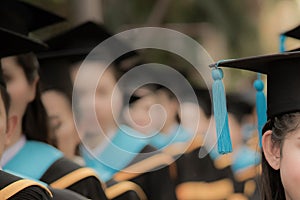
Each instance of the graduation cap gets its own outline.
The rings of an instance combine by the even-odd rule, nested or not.
[[[47,51],[43,51],[38,53],[38,57],[40,61],[51,59],[55,59],[59,58],[68,59],[72,63],[84,60],[85,58],[95,47],[106,39],[113,35],[108,31],[107,31],[105,27],[99,24],[95,23],[91,21],[89,21],[75,27],[61,33],[45,41],[48,44],[49,48]],[[130,57],[136,56],[138,54],[133,51],[122,56],[115,61],[115,64],[118,64],[126,59]],[[121,41],[116,41],[117,48],[122,48],[127,49],[129,48],[126,44]],[[115,49],[108,49],[112,51]]]
[[[1,45],[0,52],[0,58],[19,54],[26,53],[37,50],[37,51],[46,48],[43,44],[39,42],[22,35],[6,29],[0,27],[0,41]],[[0,84],[5,87],[5,83],[3,79],[1,67],[0,70]]]
[[[6,29],[0,27],[0,42],[1,40],[0,57],[4,57],[26,53],[33,51],[38,51],[42,50],[46,48],[46,45],[37,40],[30,38],[25,36]]]
[[[58,91],[62,93],[67,97],[70,102],[72,102],[72,94],[73,86],[70,75],[69,67],[66,66],[68,66],[68,62],[63,60],[58,61],[54,60],[47,60],[49,61],[40,63],[39,74],[40,75],[41,91],[44,92],[48,90],[54,90]]]
[[[300,25],[296,27],[281,34],[280,33],[279,41],[280,39],[279,43],[280,47],[279,45],[280,52],[284,52],[285,50],[285,45],[286,37],[289,37],[300,40]]]
[[[17,0],[0,0],[0,27],[11,30],[20,34],[27,35],[31,32],[50,25],[60,22],[64,20],[63,18],[56,15],[47,11],[30,4]]]
[[[292,29],[281,34],[282,35],[293,38],[298,39],[300,39],[300,25]]]
[[[300,111],[300,96],[299,89],[300,81],[299,77],[300,71],[300,52],[285,52],[285,53],[266,55],[224,61],[220,61],[217,63],[210,66],[213,67],[213,78],[218,81],[223,77],[219,67],[226,67],[247,70],[262,73],[267,75],[267,114],[267,118],[270,119],[282,114]],[[223,134],[225,128],[226,130],[226,114],[222,113],[220,121],[216,121],[219,125],[219,130],[217,130],[218,134]],[[225,147],[224,153],[230,152],[230,147],[225,144],[231,137],[227,135],[223,135],[225,139],[221,144]],[[214,96],[214,101],[218,101],[218,95],[222,96],[221,91],[216,91],[220,93]],[[223,104],[225,108],[220,108],[226,111],[226,102],[223,98],[225,105]],[[261,85],[257,85],[257,87],[264,87]],[[216,107],[214,107],[214,111],[216,111]],[[222,137],[218,138],[222,140]],[[231,144],[229,140],[229,145]],[[261,133],[260,128],[259,131]]]

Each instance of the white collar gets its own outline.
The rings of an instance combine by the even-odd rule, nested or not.
[[[2,156],[0,165],[3,167],[4,166],[18,153],[25,144],[26,143],[26,139],[24,135],[22,135],[20,139],[13,145],[4,151],[3,155]]]

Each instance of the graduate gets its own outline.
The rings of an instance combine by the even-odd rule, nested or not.
[[[122,112],[124,120],[126,124],[139,132],[149,136],[150,139],[153,134],[158,132],[159,129],[162,124],[163,119],[158,107],[152,107],[158,105],[158,99],[156,93],[155,93],[158,86],[155,84],[147,84],[140,87],[134,91],[132,95],[127,99],[129,99],[128,106],[124,107]],[[127,102],[124,102],[125,106]],[[151,147],[154,148],[156,147]]]
[[[300,198],[300,194],[296,185],[299,184],[298,179],[299,173],[296,166],[298,163],[298,150],[299,124],[300,98],[298,90],[299,84],[299,70],[300,56],[299,52],[286,53],[244,58],[228,61],[220,62],[218,67],[227,67],[248,70],[262,73],[267,75],[267,122],[264,127],[262,133],[262,178],[261,182],[262,188],[261,195],[262,199],[270,200],[273,199],[296,199]],[[219,68],[214,67],[215,72],[219,73]],[[264,85],[258,84],[259,88],[262,89]]]
[[[22,179],[18,177],[5,172],[1,170],[0,173],[0,198],[3,199],[41,199],[39,200],[52,199],[56,200],[73,199],[83,200],[87,199],[73,192],[65,190],[59,190],[51,188],[47,189],[46,184],[25,179]],[[9,56],[14,54],[25,53],[33,50],[34,49],[42,49],[46,47],[43,44],[39,42],[26,37],[7,29],[0,28],[0,33],[1,43],[7,48],[0,48],[1,56]],[[3,106],[1,106],[1,117],[4,118],[0,121],[3,122],[8,121],[1,126],[4,130],[0,132],[6,132],[6,136],[1,133],[1,144],[0,142],[1,150],[0,155],[3,156],[3,151],[9,142],[10,138],[14,131],[16,124],[16,118],[9,115],[10,99],[9,95],[6,89],[6,86],[2,72],[2,70],[0,67],[0,79],[1,101]]]
[[[51,58],[41,61],[42,66],[40,70],[42,93],[42,100],[48,114],[50,125],[55,143],[53,144],[72,160],[85,165],[84,161],[80,156],[79,148],[80,144],[79,136],[75,127],[75,123],[73,118],[72,105],[72,89],[73,89],[70,77],[69,67],[66,63],[59,59]],[[114,199],[119,200],[123,199],[130,200],[137,200],[146,198],[145,194],[138,184],[128,181],[127,181],[117,183],[112,186],[104,189],[108,199]],[[52,63],[55,62],[55,65]]]
[[[51,138],[48,137],[47,117],[46,112],[41,102],[40,96],[40,92],[38,88],[38,63],[34,55],[32,54],[24,54],[16,56],[6,57],[1,60],[3,72],[8,87],[8,91],[11,97],[11,106],[10,115],[17,117],[18,121],[16,129],[11,138],[10,143],[3,156],[1,162],[5,170],[9,170],[37,180],[40,180],[51,185],[55,188],[67,188],[90,198],[99,199],[106,199],[105,195],[98,177],[94,171],[90,169],[81,167],[77,164],[65,158],[62,152],[46,144],[51,142]],[[71,176],[77,177],[74,179],[67,178]],[[34,123],[39,122],[38,126]],[[27,164],[19,164],[24,162]],[[69,175],[72,171],[73,175]]]
[[[2,68],[5,80],[11,100],[10,116],[16,117],[17,125],[12,134],[6,149],[1,160],[1,164],[4,170],[8,170],[20,175],[44,182],[56,188],[61,189],[67,188],[83,195],[89,198],[98,199],[106,199],[101,183],[98,179],[96,173],[91,169],[87,168],[83,168],[63,157],[63,153],[47,144],[52,142],[48,135],[49,131],[48,126],[47,114],[41,102],[38,80],[39,80],[38,69],[38,63],[34,54],[26,52],[26,54],[5,56],[1,60]],[[52,14],[18,1],[1,1],[1,9],[4,8],[8,9],[0,13],[3,15],[1,19],[0,27],[8,27],[25,36],[30,32],[62,20],[54,15],[54,19]],[[32,51],[40,51],[46,48],[32,48]],[[50,20],[41,20],[45,18],[48,19],[50,14]]]
[[[122,107],[122,93],[117,86],[115,91],[118,98],[114,99],[111,105],[111,96],[117,81],[120,76],[124,71],[122,67],[122,60],[127,59],[126,56],[121,59],[117,59],[103,74],[96,89],[95,104],[97,120],[96,125],[91,123],[91,105],[87,104],[85,98],[88,97],[84,91],[85,86],[90,86],[90,77],[85,79],[78,89],[83,92],[79,99],[72,99],[76,102],[75,108],[79,110],[80,116],[79,124],[87,128],[79,133],[84,140],[85,145],[81,145],[80,153],[83,157],[86,165],[91,167],[97,171],[101,179],[105,182],[111,180],[109,185],[125,181],[132,181],[140,186],[144,191],[149,199],[174,199],[175,195],[174,191],[167,167],[156,173],[144,173],[143,168],[141,173],[135,173],[128,176],[121,173],[115,177],[114,175],[122,169],[126,167],[134,160],[141,161],[140,159],[135,159],[148,143],[147,140],[140,140],[133,137],[129,137],[125,132],[144,137],[142,134],[125,125],[118,126],[113,116],[112,109],[112,104],[116,112],[116,116],[120,115]],[[92,22],[85,22],[46,41],[50,48],[49,51],[39,53],[39,59],[42,65],[47,62],[55,64],[59,60],[70,66],[72,80],[75,80],[76,72],[84,59],[91,50],[105,39],[111,35],[102,26]],[[98,59],[96,55],[93,59],[83,64],[90,66],[91,72],[91,78],[97,70],[104,70],[103,60]],[[172,158],[161,154],[157,159],[160,160],[155,164],[166,166],[166,162],[162,159],[167,157],[167,160],[172,161]],[[115,148],[117,146],[128,151],[133,154],[120,154],[119,148]],[[98,133],[96,128],[98,123],[103,131],[103,133]],[[146,167],[153,169],[158,166],[152,163]],[[165,182],[159,186],[155,183],[159,180]],[[123,44],[117,41],[119,46]],[[108,143],[111,139],[114,143]],[[144,165],[140,164],[133,167]],[[106,136],[109,140],[105,139]]]
[[[179,111],[179,103],[176,96],[175,95],[172,91],[167,88],[163,86],[161,86],[157,89],[156,94],[158,98],[158,104],[162,105],[166,112],[166,120],[164,124],[164,125],[160,131],[160,133],[151,138],[150,144],[158,149],[164,149],[175,143],[179,143],[177,142],[184,143],[189,141],[192,139],[193,135],[185,130],[180,124]]]
[[[19,178],[15,176],[0,170],[0,199],[38,199],[43,200],[50,199],[52,195],[50,191],[42,185],[36,182]],[[0,28],[0,36],[1,42],[5,48],[1,48],[1,57],[10,55],[10,54],[26,52],[31,50],[31,48],[36,47],[43,48],[42,45],[25,37],[13,32],[6,29]],[[10,105],[10,99],[6,89],[6,87],[2,73],[2,70],[0,70],[0,88],[1,96],[0,100],[1,120],[1,138],[0,142],[1,150],[0,154],[2,156],[4,149],[7,144],[7,139],[9,135],[13,131],[15,124],[15,120],[8,116],[8,113]],[[23,181],[23,183],[29,185],[26,187],[15,186],[10,192],[5,192],[11,184],[18,184],[18,181],[21,185]]]
[[[177,182],[176,192],[178,199],[195,199],[199,200],[204,199],[210,199],[214,200],[219,199],[246,199],[242,189],[239,184],[235,181],[233,173],[231,169],[231,160],[227,157],[216,157],[204,144],[204,140],[205,134],[213,134],[210,132],[212,128],[208,129],[209,120],[212,118],[211,113],[211,102],[209,90],[204,88],[195,88],[195,92],[198,102],[197,107],[194,106],[192,102],[187,101],[182,105],[189,106],[184,109],[193,109],[193,112],[197,111],[200,115],[197,122],[192,121],[197,124],[196,135],[192,142],[184,154],[176,160],[177,172]],[[183,125],[189,130],[194,130],[195,125],[187,123],[186,121],[183,121]],[[199,158],[200,148],[204,157]],[[182,113],[186,115],[187,110]]]
[[[79,149],[80,139],[75,126],[72,109],[72,92],[73,88],[70,76],[69,68],[62,63],[61,64],[58,59],[54,65],[53,62],[41,61],[40,76],[41,87],[42,95],[42,102],[46,109],[47,113],[49,117],[49,124],[51,132],[50,135],[52,141],[52,145],[62,151],[66,157],[82,165],[84,164],[82,159],[79,155]]]

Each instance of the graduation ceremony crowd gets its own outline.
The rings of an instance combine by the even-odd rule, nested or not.
[[[300,199],[298,187],[300,178],[298,167],[299,151],[300,98],[299,91],[300,53],[296,50],[282,50],[282,53],[222,61],[205,67],[210,68],[214,82],[211,88],[192,85],[198,102],[190,101],[187,94],[184,102],[179,102],[175,94],[166,86],[156,83],[144,84],[129,94],[116,84],[121,77],[137,63],[142,63],[137,52],[133,51],[117,59],[104,71],[95,89],[94,105],[89,105],[86,100],[89,96],[79,87],[80,92],[75,100],[72,92],[80,66],[88,54],[100,43],[114,34],[109,32],[104,25],[93,21],[86,21],[54,35],[43,41],[34,37],[31,33],[66,20],[65,19],[29,3],[17,0],[0,0],[0,54],[1,58],[0,89],[1,96],[0,101],[0,199],[37,199],[44,200],[48,199],[139,200],[213,200]],[[232,91],[225,93],[221,79],[227,74],[222,72],[223,67],[252,71],[258,73],[253,92],[244,93]],[[96,56],[84,63],[91,66],[91,75],[100,69],[105,69],[104,61]],[[299,27],[281,35],[300,39]],[[267,84],[265,89],[260,73],[267,75]],[[152,105],[160,105],[164,110],[164,116],[159,111]],[[91,121],[94,115],[101,129]],[[204,142],[206,135],[211,135],[213,140]],[[83,84],[90,85],[89,75]],[[121,123],[116,122],[115,117],[122,118]],[[126,45],[121,41],[117,41],[117,45]],[[74,108],[78,111],[77,116],[73,115]],[[124,67],[127,60],[132,65]],[[128,99],[129,103],[125,104],[123,99]],[[82,128],[78,128],[75,120]],[[199,157],[200,149],[203,156]]]

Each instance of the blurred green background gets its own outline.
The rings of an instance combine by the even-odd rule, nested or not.
[[[90,19],[104,24],[111,32],[115,33],[132,28],[148,26],[154,26],[170,28],[186,34],[194,38],[205,48],[215,61],[226,58],[235,58],[270,53],[274,53],[278,52],[279,34],[300,24],[300,0],[194,0],[99,0],[28,0],[28,1],[45,9],[56,13],[68,19],[68,23],[63,23],[40,31],[34,34],[42,39],[45,39],[70,27]],[[253,73],[248,73],[235,70],[229,70],[229,77],[225,78],[225,82],[229,87],[234,89],[237,82],[241,84],[241,74],[245,74],[251,82],[255,77]],[[299,42],[288,38],[286,46],[290,49],[295,48],[300,46]],[[155,55],[162,60],[167,56],[164,55]],[[185,65],[182,61],[181,65]]]

